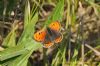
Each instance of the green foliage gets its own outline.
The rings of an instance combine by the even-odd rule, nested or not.
[[[37,49],[42,47],[42,45],[38,43],[37,43],[34,41],[32,36],[33,36],[34,31],[34,27],[36,23],[38,20],[38,12],[36,11],[35,13],[34,10],[33,9],[32,13],[34,12],[34,16],[33,14],[30,13],[30,5],[29,1],[26,2],[25,11],[25,18],[24,22],[25,26],[24,24],[24,30],[21,37],[20,38],[17,44],[15,44],[15,35],[14,37],[15,30],[13,29],[8,35],[8,37],[6,37],[3,43],[6,44],[4,45],[9,47],[7,48],[4,50],[0,52],[0,57],[1,65],[6,66],[4,65],[13,66],[27,66],[28,59],[32,53],[33,51],[37,50]],[[11,59],[14,58],[16,59]],[[33,7],[34,9],[34,6]],[[9,43],[9,46],[8,45]]]
[[[94,0],[65,0],[59,0],[55,1],[49,0],[46,1],[46,0],[41,1],[39,0],[39,2],[34,0],[33,1],[25,0],[25,4],[24,19],[24,29],[17,43],[16,40],[16,29],[19,27],[14,24],[12,26],[11,30],[7,36],[4,40],[2,44],[2,45],[4,48],[4,50],[2,51],[0,51],[0,66],[26,66],[31,66],[31,63],[28,65],[28,60],[32,53],[37,50],[43,48],[42,44],[37,42],[33,39],[33,35],[35,31],[35,27],[37,22],[38,22],[40,14],[39,11],[43,7],[39,4],[48,3],[53,4],[55,5],[53,10],[46,20],[44,24],[44,28],[49,25],[52,21],[56,21],[56,20],[60,22],[64,23],[62,27],[64,29],[64,33],[62,29],[63,38],[62,42],[58,44],[60,46],[56,47],[56,51],[57,50],[52,56],[52,60],[49,64],[49,59],[46,58],[48,58],[48,54],[45,53],[48,51],[43,51],[43,59],[42,59],[45,66],[61,66],[59,65],[66,66],[76,66],[80,64],[80,65],[86,65],[92,63],[92,59],[91,58],[86,61],[88,61],[86,64],[84,60],[86,56],[90,55],[93,51],[94,50],[89,49],[89,52],[87,49],[87,52],[81,51],[86,49],[83,47],[85,47],[84,41],[86,40],[88,40],[84,38],[83,30],[82,29],[84,28],[82,22],[85,22],[83,18],[84,18],[85,14],[87,16],[85,12],[84,14],[80,12],[82,16],[78,15],[77,14],[80,7],[82,12],[82,6],[81,2],[88,4],[84,7],[89,6],[91,6],[93,9],[95,16],[96,14],[97,19],[100,19],[100,5],[96,4]],[[10,0],[6,2],[8,2],[8,7],[5,3],[3,6],[2,2],[4,1],[0,1],[1,6],[0,9],[1,9],[0,14],[2,14],[2,12],[6,12],[3,15],[4,18],[5,14],[7,15],[12,11],[14,7],[19,1],[15,0]],[[72,35],[73,35],[71,31],[72,31],[71,29],[77,25],[79,25],[76,32],[77,35],[75,39],[75,42],[72,42]],[[96,44],[94,48],[96,49],[100,49],[100,38],[98,38],[98,41],[96,38],[95,44]],[[96,62],[99,66],[100,64],[99,62]],[[80,20],[78,22],[78,19],[82,19]],[[93,21],[95,21],[94,18]],[[4,8],[2,7],[5,6]],[[33,60],[35,61],[34,58]],[[55,4],[56,3],[58,4]],[[65,13],[66,12],[68,13]],[[81,56],[83,57],[80,57]],[[81,61],[81,64],[80,63]]]
[[[2,44],[3,46],[8,47],[14,47],[16,44],[16,40],[15,42],[16,36],[16,27],[13,27],[11,31],[5,39],[3,43]]]

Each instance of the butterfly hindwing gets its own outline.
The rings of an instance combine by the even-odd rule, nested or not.
[[[57,43],[61,42],[63,37],[63,36],[60,32],[59,35],[57,38],[55,38],[54,42]]]
[[[52,46],[53,45],[55,44],[53,42],[49,42],[49,40],[47,43],[47,41],[43,43],[43,47],[48,48]]]

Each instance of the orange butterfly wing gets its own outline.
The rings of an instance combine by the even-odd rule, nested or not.
[[[49,26],[49,28],[53,29],[51,30],[59,31],[61,27],[61,24],[57,21],[52,22]]]
[[[52,46],[54,43],[50,42],[43,44],[44,49],[45,48],[48,48]]]
[[[59,37],[55,39],[55,43],[58,43],[62,41],[63,36],[62,33],[60,37],[59,35]]]
[[[34,39],[37,41],[41,42],[45,40],[46,32],[43,28],[42,30],[38,31],[34,34]]]

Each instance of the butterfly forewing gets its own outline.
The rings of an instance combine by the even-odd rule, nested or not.
[[[45,30],[41,30],[37,32],[34,34],[34,38],[36,41],[43,42],[41,41],[45,40],[46,32]]]
[[[59,31],[61,27],[61,24],[57,21],[52,22],[49,26],[49,28],[53,29],[51,30]]]

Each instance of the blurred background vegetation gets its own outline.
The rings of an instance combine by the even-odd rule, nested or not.
[[[100,0],[0,0],[0,66],[100,66]],[[47,49],[45,48],[43,48],[43,46],[41,43],[37,42],[33,39],[34,32],[35,32],[41,29],[45,26],[48,26],[52,21],[56,21],[56,20],[60,21],[62,27],[61,28],[61,33],[63,34],[63,38],[62,42]]]

